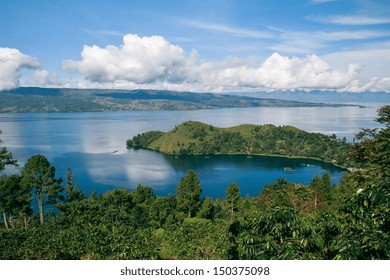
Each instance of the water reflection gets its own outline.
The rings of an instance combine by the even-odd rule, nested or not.
[[[130,150],[126,153],[117,155],[110,153],[95,154],[75,153],[70,153],[61,158],[54,159],[59,172],[65,174],[67,166],[70,164],[82,188],[88,192],[97,189],[99,193],[115,187],[134,189],[139,184],[151,186],[157,194],[165,195],[175,192],[176,186],[182,176],[190,170],[194,170],[199,176],[205,195],[215,197],[224,196],[225,190],[231,182],[236,181],[240,186],[243,194],[258,195],[264,185],[273,182],[278,178],[287,178],[291,181],[306,184],[316,175],[321,175],[325,172],[329,173],[335,183],[340,179],[342,170],[331,165],[311,160],[281,158],[277,157],[266,157],[254,156],[250,158],[239,155],[232,156],[226,155],[218,155],[205,158],[201,156],[171,156],[145,150]],[[292,170],[287,172],[286,167]]]

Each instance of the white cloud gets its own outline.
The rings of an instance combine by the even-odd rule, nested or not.
[[[160,79],[171,81],[180,80],[182,75],[181,71],[188,58],[186,58],[182,48],[171,44],[161,36],[141,37],[129,34],[123,37],[123,45],[118,47],[111,45],[104,48],[97,46],[84,46],[82,53],[81,52],[82,60],[80,61],[68,60],[63,63],[64,70],[73,70],[81,72],[87,80],[94,82],[112,82],[120,80],[131,81],[141,84],[154,82]]]
[[[142,38],[135,35],[125,35],[123,45],[118,47],[110,45],[104,48],[96,46],[84,46],[80,61],[69,60],[64,62],[64,69],[78,71],[84,76],[85,81],[77,85],[85,87],[138,88],[140,87],[162,89],[199,91],[264,90],[321,89],[338,90],[352,90],[356,91],[367,90],[390,90],[389,80],[387,76],[376,79],[367,78],[364,82],[360,77],[361,65],[352,59],[334,67],[326,61],[335,61],[328,55],[326,60],[313,54],[302,57],[288,57],[275,53],[261,63],[257,57],[244,59],[231,57],[220,61],[209,61],[200,59],[195,51],[187,55],[182,48],[170,43],[162,37],[156,36]]]
[[[6,90],[14,88],[19,86],[20,72],[21,68],[39,68],[39,63],[37,59],[26,55],[20,52],[19,50],[11,48],[0,48],[0,90]]]
[[[295,57],[291,58],[275,53],[262,63],[260,67],[251,67],[245,66],[227,67],[222,70],[217,72],[213,75],[204,75],[201,78],[204,83],[209,84],[215,81],[221,86],[226,87],[238,87],[261,88],[277,90],[292,89],[312,89],[316,88],[327,89],[337,89],[345,87],[352,81],[356,79],[359,71],[359,65],[349,65],[347,71],[333,71],[328,64],[315,55],[309,55],[303,58]]]
[[[47,70],[36,70],[34,74],[35,82],[36,80],[37,85],[42,86],[59,86],[62,84],[61,81],[55,73],[50,74]]]
[[[324,23],[342,25],[372,25],[389,24],[390,22],[390,17],[371,17],[363,15],[334,15],[330,16],[308,16],[307,19],[317,22]]]

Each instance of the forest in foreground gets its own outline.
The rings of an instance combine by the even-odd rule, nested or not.
[[[346,160],[355,167],[354,172],[346,173],[338,185],[331,185],[329,175],[315,176],[308,185],[297,184],[282,178],[265,187],[257,197],[241,197],[239,185],[233,182],[226,188],[226,197],[214,199],[202,196],[202,187],[196,173],[190,170],[177,184],[176,193],[165,197],[155,195],[152,188],[140,185],[133,191],[126,189],[114,189],[98,196],[94,192],[87,197],[79,187],[69,168],[65,181],[55,176],[55,169],[43,155],[32,156],[23,167],[20,175],[1,175],[0,180],[0,210],[3,222],[0,228],[0,259],[390,259],[390,106],[384,106],[378,110],[377,122],[383,127],[376,129],[364,129],[355,136],[359,140],[350,146]],[[0,151],[0,172],[7,165],[17,164],[5,146]],[[32,204],[37,205],[38,211],[32,212]]]

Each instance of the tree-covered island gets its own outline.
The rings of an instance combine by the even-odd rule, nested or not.
[[[177,126],[173,129],[165,133],[158,131],[151,131],[139,134],[126,142],[128,148],[144,148],[158,151],[163,153],[175,155],[200,155],[223,154],[239,154],[296,157],[316,159],[341,166],[346,166],[346,155],[350,145],[347,143],[345,138],[341,140],[337,139],[335,135],[329,136],[318,133],[309,133],[292,126],[256,125],[247,124],[226,128],[219,128],[199,122],[191,121],[187,121]]]

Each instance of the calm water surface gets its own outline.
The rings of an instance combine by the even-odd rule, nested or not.
[[[225,197],[225,190],[232,181],[236,181],[240,186],[242,195],[258,195],[265,183],[270,183],[281,177],[294,182],[307,184],[313,176],[328,172],[335,183],[343,176],[341,170],[330,165],[306,160],[265,157],[227,156],[195,157],[176,157],[163,155],[156,152],[141,150],[126,150],[125,141],[137,134],[150,130],[158,130],[167,131],[184,121],[195,120],[221,127],[226,127],[245,123],[258,124],[291,125],[307,131],[329,134],[335,133],[338,137],[346,137],[350,142],[361,127],[377,127],[374,120],[378,106],[368,108],[348,107],[334,108],[330,107],[314,108],[248,108],[184,111],[145,111],[86,113],[57,113],[45,114],[37,113],[15,114],[0,114],[0,128],[3,132],[0,137],[22,166],[31,155],[43,153],[57,169],[57,176],[64,178],[67,167],[71,168],[81,188],[88,193],[95,189],[100,193],[115,187],[134,189],[139,183],[153,187],[157,194],[165,195],[174,192],[179,179],[190,169],[195,170],[200,178],[204,195]],[[295,172],[285,172],[283,167],[291,167]],[[12,169],[6,172],[17,172]]]

